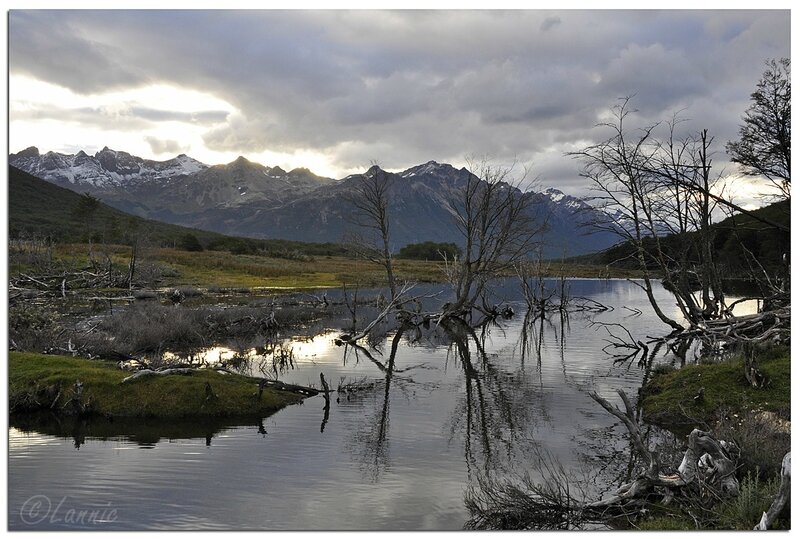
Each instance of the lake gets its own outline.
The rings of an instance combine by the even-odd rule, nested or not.
[[[597,322],[621,322],[638,339],[666,334],[669,328],[656,320],[640,288],[624,280],[570,280],[570,295],[586,297],[615,309],[600,313],[577,312],[564,319],[557,314],[524,327],[524,306],[510,283],[495,293],[509,300],[517,315],[488,328],[482,341],[486,356],[477,353],[475,340],[460,348],[435,335],[402,335],[393,363],[389,360],[393,332],[371,357],[333,342],[344,324],[340,316],[321,321],[311,335],[284,341],[293,361],[278,377],[285,382],[318,386],[321,372],[333,388],[353,383],[353,392],[334,394],[329,415],[324,421],[322,396],[316,396],[264,419],[238,423],[89,421],[13,420],[9,430],[9,524],[11,529],[76,529],[133,530],[153,529],[320,530],[460,530],[469,516],[464,503],[465,492],[483,476],[512,480],[527,472],[536,478],[538,457],[550,454],[569,471],[583,477],[590,496],[617,486],[627,464],[624,429],[587,395],[592,389],[617,403],[616,389],[625,389],[634,399],[645,371],[634,362],[615,363],[602,349],[610,335]],[[221,345],[206,352],[210,361],[233,353]],[[665,290],[657,289],[663,305],[672,305]],[[655,361],[672,361],[665,351]]]

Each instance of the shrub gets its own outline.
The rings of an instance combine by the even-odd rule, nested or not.
[[[776,422],[769,419],[779,417],[775,414],[768,414],[755,410],[734,413],[729,410],[724,410],[719,413],[720,418],[714,430],[718,438],[735,442],[741,450],[739,464],[742,473],[754,475],[758,479],[764,480],[773,477],[780,472],[783,457],[790,449],[791,437],[789,432],[785,432],[777,428]]]
[[[720,528],[743,530],[752,530],[754,525],[758,523],[762,515],[770,506],[779,487],[779,480],[774,477],[767,481],[760,480],[758,473],[753,474],[749,473],[740,484],[740,491],[738,496],[725,502],[720,509]]]
[[[24,351],[47,351],[52,348],[66,345],[68,338],[63,336],[64,331],[60,317],[56,312],[46,306],[29,303],[19,303],[10,306],[8,317],[9,338],[15,348]]]
[[[195,235],[190,233],[187,233],[181,237],[178,243],[178,247],[183,250],[194,252],[200,252],[204,250],[203,246]]]

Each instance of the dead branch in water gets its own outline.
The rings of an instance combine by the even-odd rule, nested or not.
[[[618,390],[625,410],[619,408],[594,392],[590,393],[591,398],[625,425],[634,449],[645,463],[645,469],[632,480],[622,485],[611,495],[599,500],[587,503],[578,500],[573,494],[575,487],[571,487],[566,472],[553,473],[553,464],[541,483],[534,483],[527,479],[523,481],[523,486],[486,480],[479,482],[479,487],[471,489],[467,496],[467,507],[472,515],[466,527],[488,529],[576,529],[588,523],[607,522],[616,518],[640,514],[642,507],[658,501],[663,505],[677,504],[686,507],[692,507],[707,498],[709,492],[714,501],[738,495],[738,481],[734,475],[738,450],[736,445],[717,440],[709,433],[695,428],[688,438],[687,449],[675,473],[664,474],[657,454],[649,449],[636,421],[635,408],[626,394]]]
[[[277,390],[298,393],[307,396],[315,396],[323,391],[314,388],[292,384],[288,384],[277,380],[271,380],[266,378],[247,376],[233,372],[225,368],[200,368],[180,367],[178,368],[169,368],[156,370],[152,369],[143,369],[138,371],[132,375],[125,378],[119,383],[123,384],[130,383],[143,378],[153,376],[176,375],[190,375],[196,372],[201,372],[211,370],[223,374],[227,374],[239,376],[249,379],[256,383],[261,391],[265,387],[269,387]],[[326,394],[331,391],[327,390]]]
[[[325,425],[326,425],[329,418],[330,406],[330,395],[331,391],[323,373],[320,373],[320,381],[325,404],[323,409],[324,415],[320,428],[320,433],[324,432]]]

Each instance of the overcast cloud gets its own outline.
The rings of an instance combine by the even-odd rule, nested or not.
[[[767,59],[790,55],[790,16],[788,11],[513,11],[256,11],[152,11],[12,11],[10,15],[11,151],[36,143],[14,135],[14,121],[68,121],[73,134],[63,145],[77,143],[83,125],[110,131],[148,129],[137,140],[153,153],[142,157],[168,158],[160,153],[185,150],[192,156],[281,154],[316,155],[328,168],[318,172],[341,176],[377,160],[388,169],[401,169],[433,159],[460,165],[468,155],[488,155],[503,163],[516,159],[532,163],[541,183],[577,193],[583,184],[574,162],[562,154],[600,137],[593,127],[620,96],[633,95],[642,123],[665,119],[680,109],[693,129],[708,128],[721,144],[736,137],[738,123]],[[75,109],[58,103],[15,110],[13,81],[16,74],[60,86],[80,95],[95,95],[160,84],[203,92],[231,105],[234,111],[215,109],[173,111],[156,103],[130,104],[112,115],[104,107]],[[180,140],[175,124],[191,125],[197,138]],[[105,141],[85,141],[86,146],[103,147]],[[158,131],[161,124],[173,126],[169,132]]]

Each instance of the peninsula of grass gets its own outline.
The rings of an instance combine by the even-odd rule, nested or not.
[[[265,417],[288,405],[300,402],[303,397],[294,393],[265,387],[260,399],[256,397],[257,385],[252,379],[234,374],[223,374],[209,370],[199,370],[187,375],[168,375],[144,377],[125,384],[120,382],[131,373],[120,370],[110,361],[84,359],[62,356],[15,352],[9,352],[9,406],[12,414],[48,410],[57,414],[67,414],[71,407],[65,406],[74,395],[74,386],[78,380],[83,384],[82,403],[89,402],[88,409],[89,413],[109,417],[169,418],[214,417]],[[207,398],[206,382],[216,397]]]
[[[678,428],[682,425],[696,425],[701,422],[711,425],[718,419],[719,412],[740,414],[758,412],[771,412],[786,419],[790,409],[790,362],[789,349],[785,347],[776,347],[760,352],[754,361],[768,380],[764,388],[754,388],[745,380],[743,359],[739,356],[720,363],[692,365],[672,370],[658,370],[642,390],[641,394],[644,419],[648,422],[670,428]],[[698,397],[702,388],[702,396]]]

